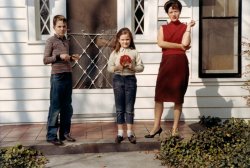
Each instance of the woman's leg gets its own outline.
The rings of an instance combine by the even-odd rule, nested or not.
[[[174,121],[172,129],[172,135],[175,135],[178,129],[178,126],[182,110],[182,104],[175,104],[174,109]]]
[[[163,107],[163,102],[159,102],[155,101],[154,117],[154,124],[153,128],[150,132],[150,135],[152,135],[160,129],[161,125],[161,118],[163,111],[164,105]]]

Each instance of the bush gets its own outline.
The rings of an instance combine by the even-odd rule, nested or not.
[[[210,128],[204,131],[199,132],[193,135],[190,140],[180,141],[174,137],[168,137],[161,142],[161,148],[157,158],[161,160],[163,165],[167,165],[172,167],[183,168],[189,167],[196,168],[205,168],[214,167],[219,168],[232,167],[250,168],[250,122],[247,123],[246,121],[232,118],[232,119],[226,121],[221,125]]]
[[[0,167],[3,168],[40,168],[45,167],[45,164],[48,163],[48,160],[41,152],[31,148],[26,148],[21,145],[17,145],[13,147],[8,147],[0,149]]]
[[[200,125],[207,127],[205,128],[210,128],[212,127],[221,125],[221,119],[219,117],[215,117],[207,116],[209,117],[202,116],[201,118],[200,116],[200,120],[199,124],[202,124]]]

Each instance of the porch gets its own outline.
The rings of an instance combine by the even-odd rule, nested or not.
[[[93,153],[116,152],[139,151],[147,151],[158,150],[160,146],[159,142],[160,138],[159,136],[155,136],[155,138],[149,139],[143,138],[153,126],[153,122],[145,121],[135,122],[134,126],[135,134],[137,138],[137,144],[131,144],[125,134],[125,140],[120,144],[115,144],[115,138],[117,131],[116,122],[108,122],[98,121],[96,122],[91,122],[73,123],[71,127],[71,133],[73,137],[75,137],[77,141],[73,143],[65,142],[65,146],[55,146],[46,142],[46,124],[36,124],[8,125],[0,126],[0,147],[12,146],[17,144],[21,144],[25,146],[29,146],[41,150],[44,154],[49,155],[73,154],[84,153]],[[192,131],[201,127],[197,124],[188,122],[181,121],[179,126],[180,134],[184,139],[189,138],[196,132]],[[162,136],[170,129],[172,125],[172,121],[162,121],[162,127],[164,131],[161,135]]]

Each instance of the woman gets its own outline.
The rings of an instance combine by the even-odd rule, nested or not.
[[[155,115],[154,121],[154,125],[149,134],[144,136],[147,138],[152,138],[157,134],[161,135],[162,129],[160,125],[162,113],[164,108],[163,103],[166,102],[174,102],[174,121],[171,133],[172,136],[178,136],[178,125],[182,110],[182,105],[184,101],[184,96],[187,89],[188,84],[189,72],[188,61],[186,56],[185,51],[190,48],[191,38],[190,36],[191,32],[191,28],[196,24],[193,20],[189,23],[187,25],[180,22],[179,19],[182,7],[181,3],[177,0],[170,0],[165,3],[164,8],[171,21],[169,24],[161,26],[158,33],[157,41],[158,45],[162,48],[162,61],[161,61],[158,75],[156,84],[155,97],[155,107],[154,111]]]

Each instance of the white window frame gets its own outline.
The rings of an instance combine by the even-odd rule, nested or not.
[[[31,44],[35,44],[44,43],[46,39],[50,36],[54,34],[53,27],[53,17],[58,14],[60,14],[66,16],[66,0],[50,0],[50,26],[51,24],[50,31],[51,29],[50,35],[41,35],[40,26],[39,6],[39,1],[37,0],[27,0],[27,13],[28,31],[28,43]]]
[[[152,40],[156,41],[157,35],[157,17],[158,1],[154,0],[144,0],[144,15],[145,13],[144,20],[144,33],[141,35],[135,35],[135,41],[146,40]],[[120,0],[118,1],[117,2],[117,12],[117,26],[118,30],[123,27],[128,27],[133,33],[134,21],[134,4],[133,6],[134,0]]]

